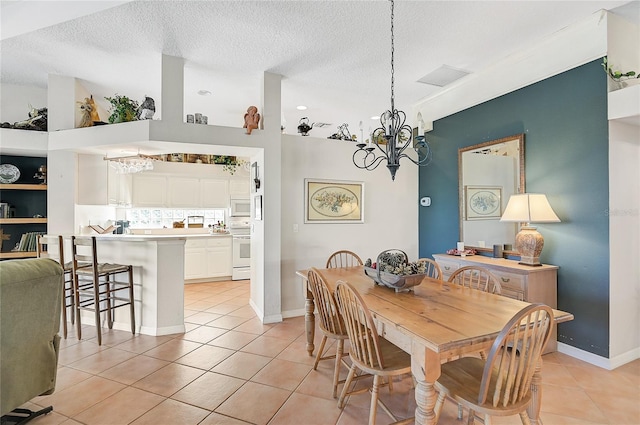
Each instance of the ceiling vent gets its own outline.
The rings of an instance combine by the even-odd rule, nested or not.
[[[418,82],[425,84],[441,87],[443,87],[471,73],[469,72],[451,67],[446,65],[442,65],[441,67],[426,75],[418,80]]]

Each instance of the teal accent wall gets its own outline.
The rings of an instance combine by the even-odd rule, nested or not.
[[[545,193],[562,223],[537,224],[546,241],[540,261],[558,266],[558,308],[574,314],[575,320],[558,325],[558,341],[600,356],[609,358],[609,224],[607,214],[609,194],[607,96],[607,78],[600,64],[602,60],[597,60],[434,122],[433,131],[427,134],[433,153],[433,161],[428,167],[421,167],[419,175],[419,196],[432,196],[432,206],[419,208],[419,244],[420,258],[454,248],[459,238],[458,213],[458,175],[457,152],[458,148],[525,132],[525,156],[526,192]]]

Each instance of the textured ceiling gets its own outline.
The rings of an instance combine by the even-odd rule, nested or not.
[[[337,126],[344,122],[360,138],[359,122],[363,121],[363,131],[377,124],[369,119],[390,107],[390,2],[379,1],[155,1],[95,2],[106,8],[97,12],[79,10],[80,6],[91,6],[91,2],[2,2],[2,24],[33,21],[35,15],[25,15],[24,11],[51,16],[55,24],[41,23],[39,29],[13,36],[3,34],[1,44],[1,83],[46,87],[48,73],[78,77],[106,109],[108,104],[102,98],[117,93],[141,100],[146,95],[159,99],[161,54],[185,57],[185,113],[201,112],[209,116],[209,124],[240,126],[247,106],[261,103],[260,86],[262,72],[267,71],[282,75],[282,110],[287,133],[295,133],[300,117],[308,116],[311,122],[332,123],[328,128],[312,130],[311,135],[324,137],[336,131]],[[637,2],[603,0],[593,1],[395,1],[395,81],[396,107],[409,111],[412,104],[442,88],[417,83],[420,78],[444,65],[473,73],[603,9],[629,13],[637,19]],[[212,96],[197,96],[199,89],[212,91]],[[308,111],[296,111],[296,105],[308,105]]]

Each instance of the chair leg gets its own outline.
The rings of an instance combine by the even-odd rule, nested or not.
[[[74,314],[76,318],[76,327],[77,337],[80,341],[82,337],[81,327],[80,306],[80,299],[78,277],[74,275],[74,297],[75,303],[73,310],[74,310]]]
[[[93,284],[94,288],[94,299],[93,297],[94,309],[95,323],[98,342],[98,345],[101,345],[102,338],[101,331],[101,326],[100,305],[101,301],[100,300],[99,289],[100,291],[99,285],[99,281],[94,280]]]
[[[67,301],[66,292],[67,294],[66,287],[66,282],[63,281],[62,301],[62,315],[63,335],[64,339],[67,339],[67,307],[66,305]]]
[[[130,308],[130,312],[131,330],[133,335],[135,335],[135,313],[134,298],[133,275],[133,269],[131,265],[128,272],[129,282],[129,290]]]
[[[338,400],[338,408],[342,409],[344,406],[345,399],[349,388],[351,384],[355,374],[356,368],[355,364],[353,365],[352,365],[350,369],[342,390],[341,394]]]
[[[373,385],[371,391],[371,399],[369,417],[369,425],[375,425],[376,420],[378,396],[379,389],[381,377],[378,375],[374,375]]]
[[[474,424],[475,416],[475,411],[471,409],[469,409],[468,416],[467,425],[472,425]]]
[[[113,309],[111,305],[112,287],[109,274],[105,275],[106,293],[106,305],[107,319],[108,329],[113,329],[113,318],[112,314]],[[115,284],[114,287],[115,289]]]
[[[323,354],[324,348],[327,340],[327,336],[323,335],[320,346],[319,346],[313,368],[313,370],[317,370],[317,367],[320,360]]]
[[[333,389],[333,395],[332,393],[333,398],[337,398],[337,390],[342,359],[343,352],[344,340],[342,339],[338,339],[337,342],[336,354],[334,370]]]
[[[526,410],[522,412],[521,411],[519,415],[523,424],[524,425],[531,425],[531,423],[530,419]]]

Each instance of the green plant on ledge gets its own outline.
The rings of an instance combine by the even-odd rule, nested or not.
[[[610,65],[609,67],[608,61],[606,55],[603,59],[602,65],[605,71],[609,76],[614,81],[618,82],[629,79],[636,78],[640,78],[640,74],[636,75],[635,71],[622,72],[620,71],[614,71]]]
[[[139,106],[138,102],[130,99],[126,96],[121,96],[116,94],[114,97],[105,97],[105,99],[111,103],[111,108],[110,110],[111,114],[108,119],[110,124],[116,123],[127,122],[137,120],[137,110]]]

